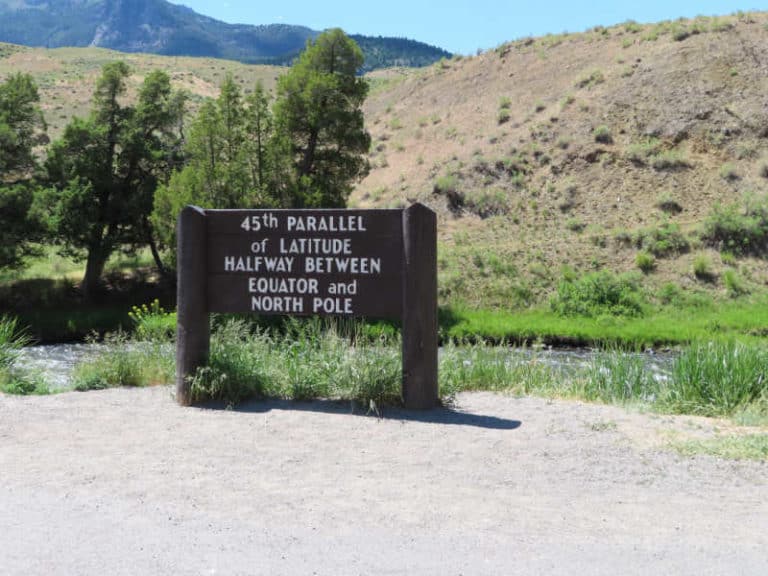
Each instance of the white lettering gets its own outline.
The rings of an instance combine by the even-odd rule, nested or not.
[[[381,273],[381,258],[360,258],[356,257],[346,258],[316,257],[309,257],[305,259],[305,272],[322,274],[325,273],[344,273],[368,275]]]
[[[304,302],[302,297],[292,297],[286,296],[282,297],[264,296],[252,296],[252,311],[256,312],[260,312],[300,313],[304,313]]]
[[[339,314],[352,314],[352,300],[349,298],[326,298],[314,297],[312,305],[312,313]]]
[[[275,294],[318,294],[318,280],[313,278],[278,278],[250,277],[248,287],[250,293]]]

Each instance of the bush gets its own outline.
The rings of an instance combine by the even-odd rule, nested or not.
[[[735,270],[730,269],[723,272],[723,279],[729,296],[735,298],[747,294],[749,291],[747,287],[742,279]]]
[[[505,123],[509,121],[511,117],[509,110],[505,109],[500,109],[497,115],[497,123],[500,125]]]
[[[659,198],[656,205],[662,211],[667,214],[678,214],[683,211],[683,207],[673,198],[667,193],[663,193]]]
[[[576,88],[590,88],[604,82],[605,78],[603,72],[600,70],[593,70],[588,74],[580,78],[576,83]]]
[[[730,163],[727,163],[722,165],[719,171],[720,177],[727,181],[732,182],[739,179],[739,175],[734,165]]]
[[[610,129],[606,125],[601,125],[594,130],[593,134],[595,141],[600,143],[609,144],[613,143],[613,140]]]
[[[712,267],[711,269],[712,264],[710,258],[704,254],[700,254],[695,257],[693,264],[693,272],[697,279],[709,281],[713,278]]]
[[[637,247],[644,250],[657,257],[662,257],[687,252],[690,248],[690,243],[680,230],[677,224],[671,222],[667,222],[659,226],[639,231],[635,235],[634,242]]]
[[[465,195],[459,189],[459,183],[457,178],[452,175],[446,175],[437,179],[433,188],[433,194],[438,195],[445,196],[448,202],[448,207],[454,212],[458,212],[463,208],[465,201]]]
[[[642,298],[637,277],[629,275],[622,275],[618,276],[606,271],[588,274],[578,279],[564,279],[559,283],[556,294],[550,302],[553,311],[563,316],[582,316],[593,317],[603,315],[638,317],[643,315],[644,311]]]
[[[168,313],[160,305],[159,300],[155,299],[148,305],[134,306],[129,313],[129,317],[134,325],[134,333],[136,339],[144,341],[169,342],[173,340],[175,336],[176,326],[176,313]]]
[[[655,259],[653,255],[644,251],[642,251],[637,253],[635,260],[635,264],[642,272],[647,274],[653,271],[656,265]]]
[[[768,201],[764,197],[752,200],[748,199],[741,208],[735,204],[723,206],[717,205],[705,220],[701,234],[704,243],[721,250],[726,250],[735,254],[764,255],[768,246]]]
[[[636,164],[643,165],[647,163],[651,157],[659,153],[661,149],[661,145],[658,139],[654,138],[650,138],[642,142],[630,145],[627,151],[627,158]]]
[[[690,163],[680,151],[674,150],[669,150],[653,155],[650,159],[650,163],[653,168],[658,171],[677,170],[690,167]]]

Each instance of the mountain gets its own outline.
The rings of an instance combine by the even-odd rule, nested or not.
[[[0,0],[0,41],[29,46],[49,47],[101,47],[126,52],[142,52],[166,55],[215,57],[250,63],[287,64],[300,52],[308,39],[316,36],[318,32],[302,26],[278,24],[256,26],[225,23],[199,14],[186,7],[158,0]],[[417,66],[428,64],[451,55],[445,51],[416,41],[393,38],[355,36],[366,56],[366,70],[396,65]]]

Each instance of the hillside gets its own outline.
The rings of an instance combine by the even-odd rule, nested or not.
[[[511,306],[540,301],[555,288],[565,265],[581,273],[597,270],[638,271],[638,251],[650,252],[654,263],[642,281],[655,294],[670,281],[689,292],[734,293],[734,282],[742,282],[743,292],[764,288],[768,275],[763,257],[734,257],[706,246],[698,232],[716,204],[741,203],[744,195],[762,196],[768,191],[768,14],[760,13],[641,26],[633,23],[576,34],[523,39],[472,58],[454,59],[424,71],[400,70],[373,73],[376,88],[365,109],[373,140],[372,170],[352,198],[359,207],[403,205],[416,199],[433,207],[440,214],[441,294],[445,301],[462,300],[471,304]],[[701,274],[694,274],[693,265],[698,260]]]
[[[765,293],[768,282],[768,106],[768,13],[753,13],[642,26],[632,23],[580,33],[519,40],[471,58],[453,58],[424,69],[393,68],[370,73],[371,93],[364,110],[372,137],[371,172],[354,191],[350,204],[359,207],[393,207],[419,200],[439,213],[440,301],[486,307],[516,308],[547,301],[568,268],[578,275],[599,270],[636,273],[652,302],[672,302],[682,293],[694,305],[698,294],[724,299],[743,294]],[[134,92],[147,71],[159,67],[170,71],[175,86],[191,92],[193,112],[203,98],[216,95],[222,78],[230,72],[247,92],[259,78],[271,89],[283,68],[247,65],[223,60],[123,54],[97,48],[48,50],[0,44],[0,78],[17,69],[32,73],[39,84],[50,135],[55,138],[74,114],[85,115],[101,64],[122,57],[137,73],[130,79]],[[730,245],[701,235],[716,206],[736,205],[738,209],[724,219],[737,227],[743,225],[743,204],[751,197],[749,244]]]
[[[198,14],[189,8],[161,0],[59,0],[52,2],[41,0],[0,0],[0,41],[29,46],[53,48],[62,47],[100,47],[126,52],[142,52],[166,55],[222,58],[251,63],[288,64],[318,32],[302,26],[280,24],[260,25],[229,24]],[[430,64],[450,54],[444,50],[414,41],[391,38],[359,36],[359,42],[367,56],[367,69],[397,65],[418,66]]]

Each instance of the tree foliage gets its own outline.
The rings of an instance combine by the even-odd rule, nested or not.
[[[367,174],[369,167],[365,156],[370,146],[370,137],[364,127],[362,105],[368,93],[368,81],[356,75],[363,63],[363,56],[358,46],[338,28],[322,33],[314,42],[310,42],[290,71],[278,80],[277,99],[274,112],[279,137],[285,139],[290,149],[293,178],[290,182],[282,182],[284,187],[290,187],[288,196],[290,207],[345,207],[353,182]]]
[[[191,126],[185,149],[187,163],[184,168],[173,173],[167,185],[160,186],[154,197],[154,208],[151,219],[163,246],[173,249],[175,245],[175,226],[178,213],[187,203],[213,208],[272,206],[276,204],[271,194],[274,161],[271,159],[272,119],[268,98],[262,86],[258,84],[253,94],[245,98],[235,80],[229,74],[222,83],[219,98],[204,102]]]
[[[237,83],[229,76],[225,79],[217,99],[203,104],[192,124],[186,148],[187,164],[184,169],[173,174],[167,186],[161,186],[156,193],[152,221],[164,245],[173,252],[175,245],[175,224],[178,213],[186,204],[195,204],[205,208],[280,207],[344,207],[354,181],[367,174],[368,164],[365,156],[370,146],[370,137],[364,127],[362,106],[369,89],[366,81],[355,74],[362,64],[362,52],[341,30],[330,30],[311,42],[291,70],[278,81],[277,98],[273,106],[262,85],[258,84],[252,93],[244,98]]]
[[[37,164],[33,152],[34,146],[43,142],[45,137],[45,124],[42,113],[38,105],[39,99],[38,90],[30,75],[20,73],[11,75],[6,81],[0,84],[0,268],[18,268],[22,266],[24,257],[34,253],[34,242],[41,240],[42,229],[31,211],[35,189],[34,174]]]
[[[168,75],[160,70],[149,74],[143,81],[136,106],[126,106],[121,103],[130,69],[122,62],[112,62],[104,66],[93,97],[93,110],[87,119],[75,118],[66,128],[62,137],[51,145],[46,163],[47,174],[51,187],[43,200],[49,207],[49,222],[54,235],[66,253],[76,256],[86,255],[86,270],[83,282],[84,292],[89,295],[97,290],[107,258],[117,249],[154,243],[149,218],[155,189],[159,181],[164,181],[179,158],[180,146],[180,128],[184,107],[184,96],[172,91]]]

